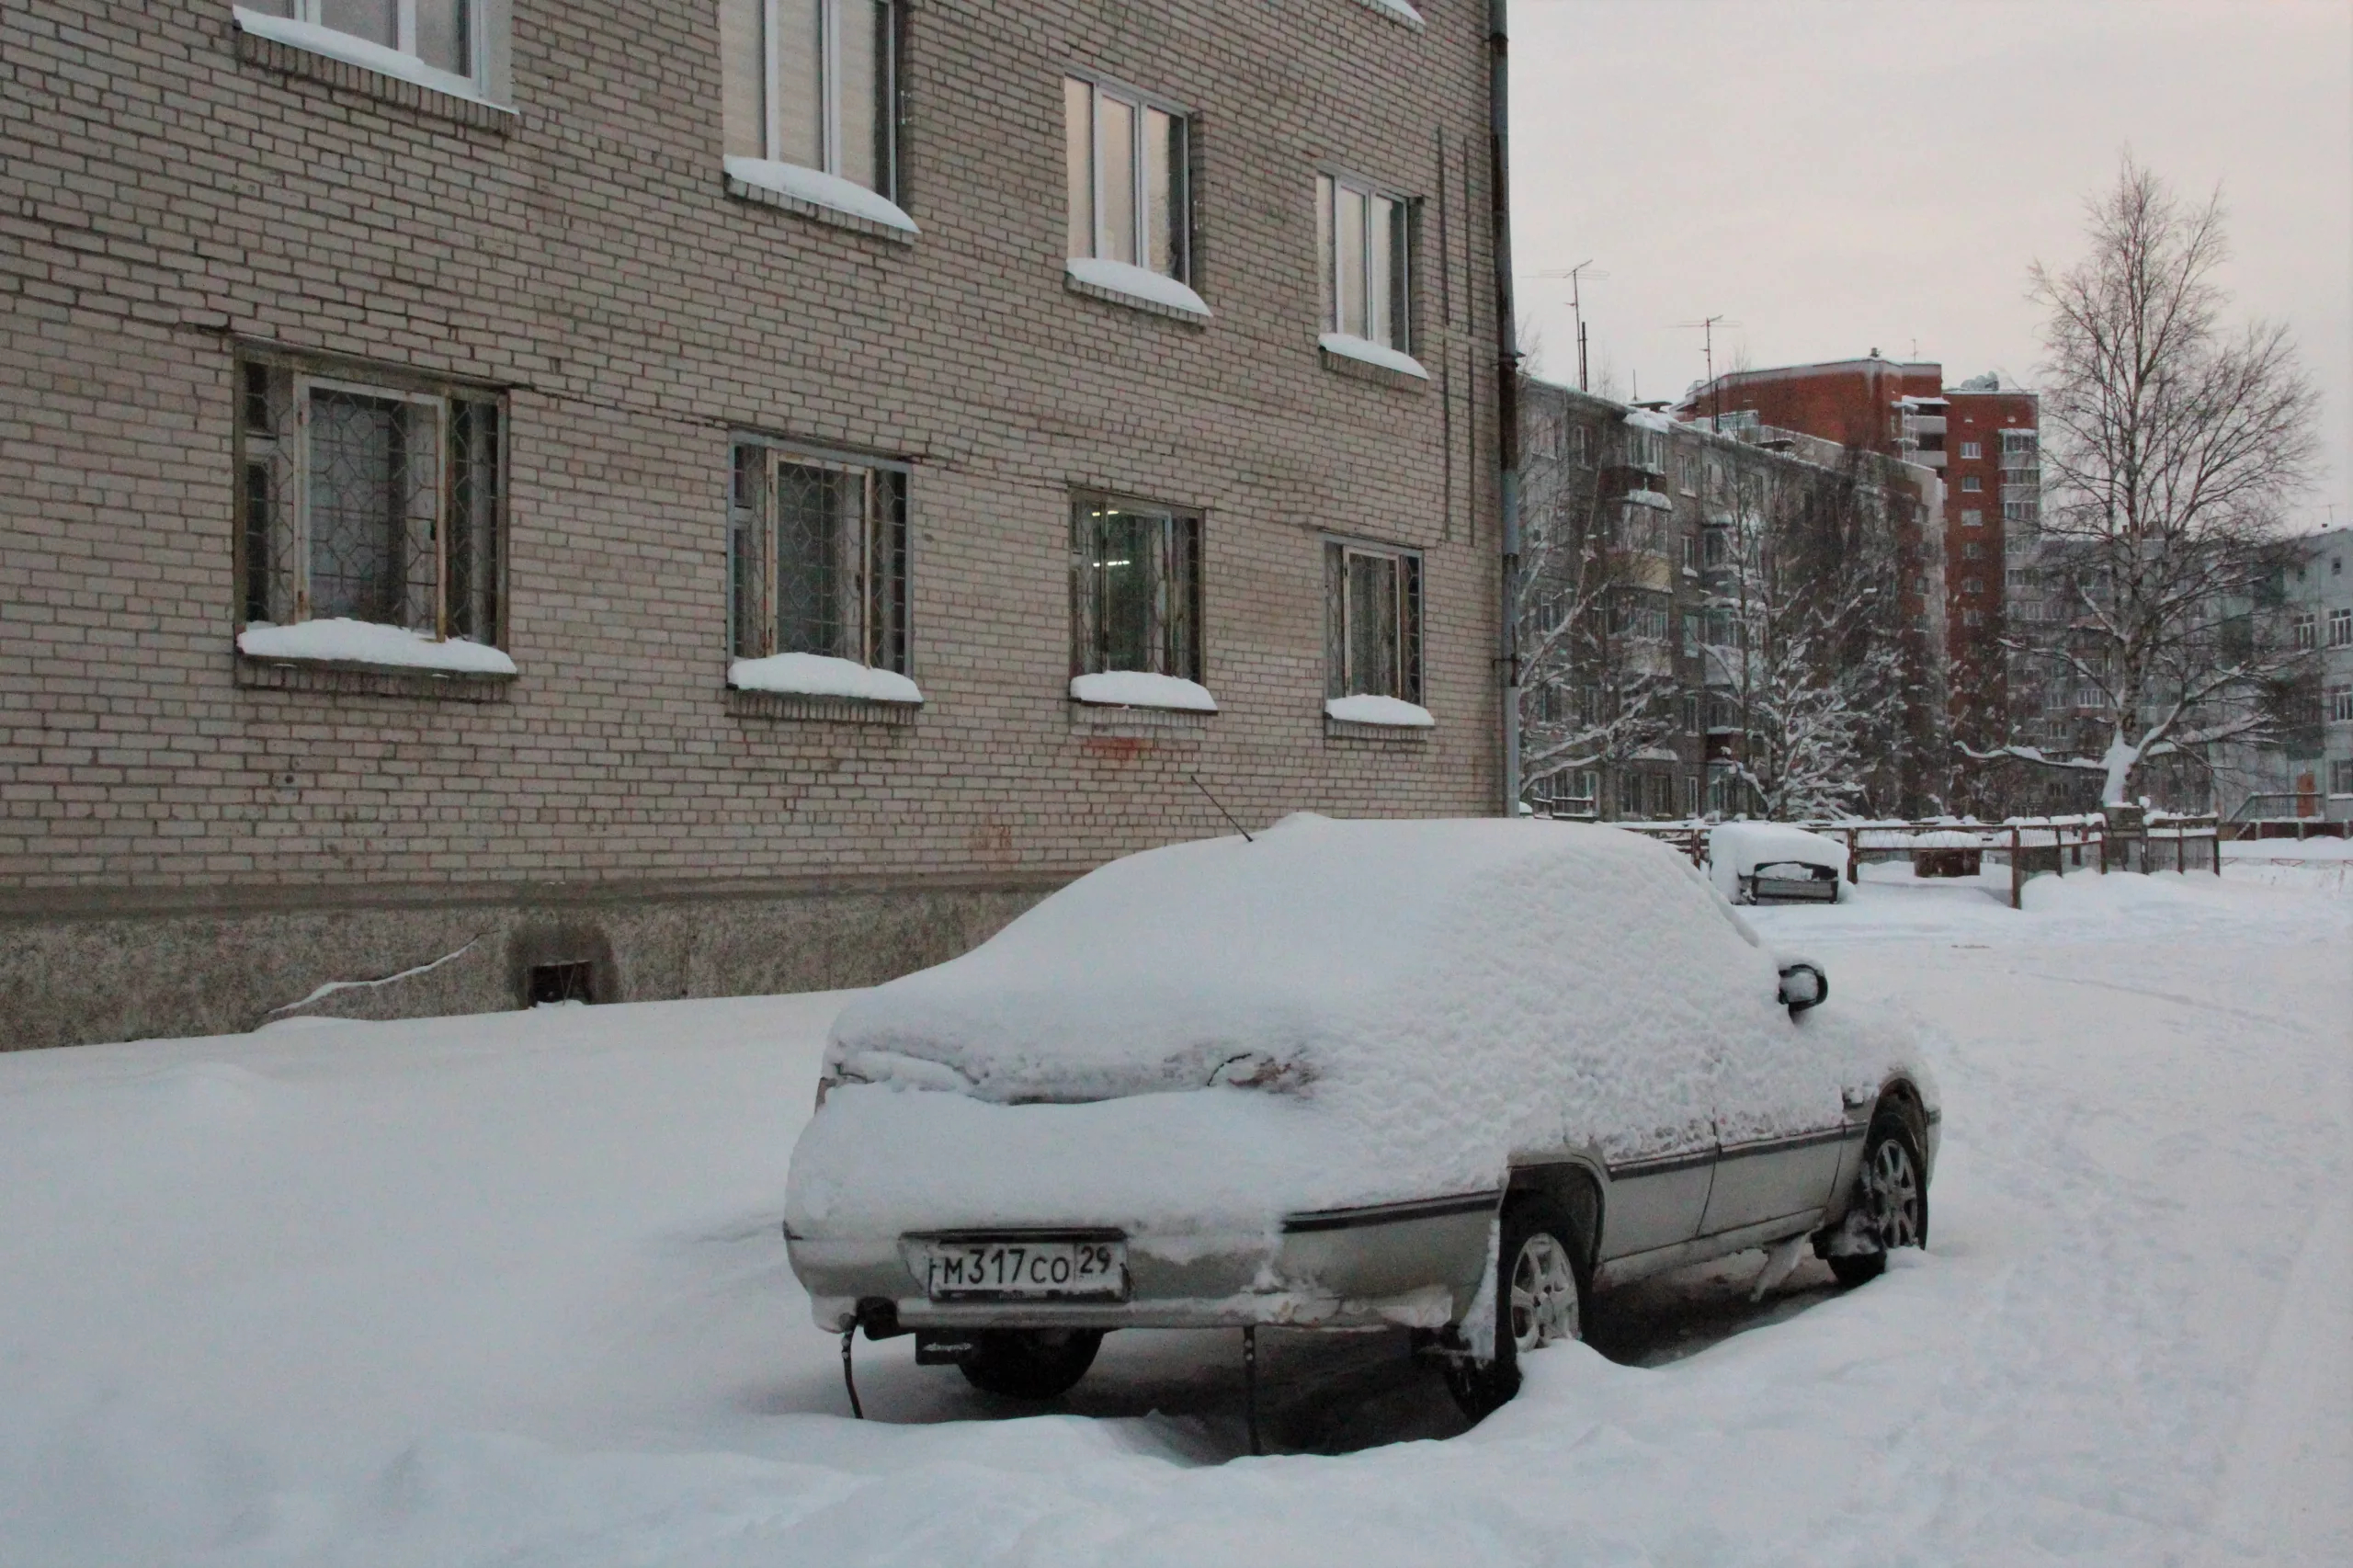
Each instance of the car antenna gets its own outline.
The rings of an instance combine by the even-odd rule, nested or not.
[[[1247,843],[1255,843],[1255,838],[1223,806],[1201,781],[1197,775],[1188,775],[1189,778],[1224,819],[1238,831]]]

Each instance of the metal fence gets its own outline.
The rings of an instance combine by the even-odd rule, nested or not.
[[[2025,885],[2033,876],[2166,870],[2222,872],[2222,824],[2214,815],[2184,815],[2127,809],[2070,816],[2015,818],[1993,824],[1966,820],[1801,822],[1790,824],[1841,841],[1847,847],[1847,879],[1856,882],[1863,861],[1909,860],[1915,868],[1946,867],[1938,874],[1976,875],[1988,854],[2010,868],[2009,906],[2021,909]],[[1711,823],[1683,822],[1620,822],[1610,824],[1665,843],[1687,856],[1696,867],[1706,862]]]

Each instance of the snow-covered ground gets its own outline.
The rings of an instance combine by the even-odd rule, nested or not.
[[[1770,940],[1828,960],[1836,1007],[1897,997],[1938,1021],[1947,1119],[1929,1251],[1842,1295],[1813,1262],[1752,1307],[1753,1258],[1647,1285],[1597,1309],[1594,1349],[1560,1346],[1531,1358],[1522,1398],[1469,1433],[1393,1336],[1270,1336],[1271,1427],[1285,1455],[1239,1460],[1239,1362],[1230,1335],[1115,1335],[1064,1414],[1018,1418],[895,1342],[858,1346],[868,1423],[847,1419],[835,1341],[812,1328],[776,1230],[786,1165],[839,994],[553,1010],[451,1020],[285,1025],[249,1036],[0,1056],[0,1563],[2346,1563],[2353,1541],[2353,900],[2311,887],[2257,885],[2235,857],[2226,876],[2038,879],[2022,914],[2000,906],[2006,882],[1920,884],[1874,866],[1851,903],[1756,911]]]

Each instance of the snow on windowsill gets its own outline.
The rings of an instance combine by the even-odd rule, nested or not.
[[[1128,263],[1096,257],[1070,257],[1065,261],[1067,276],[1083,285],[1207,319],[1213,313],[1197,292],[1177,279]]]
[[[261,13],[239,6],[232,11],[236,25],[242,31],[405,81],[439,93],[504,109],[512,108],[489,97],[476,81],[428,65],[420,59],[333,28]]]
[[[723,160],[724,171],[731,178],[804,202],[913,234],[921,233],[914,221],[892,200],[854,182],[803,166],[774,161],[729,156]]]
[[[920,704],[925,699],[916,685],[907,676],[841,658],[800,653],[790,653],[756,659],[737,659],[730,665],[729,684],[739,690],[841,698],[888,703]]]
[[[1419,361],[1409,355],[1353,335],[1338,333],[1326,333],[1318,337],[1319,346],[1325,351],[1427,381],[1429,374]]]
[[[1083,675],[1073,678],[1069,687],[1071,699],[1086,704],[1162,709],[1214,713],[1220,710],[1214,697],[1200,684],[1178,677],[1136,671],[1118,671]]]
[[[1360,0],[1370,8],[1416,29],[1421,29],[1427,25],[1419,11],[1405,0]]]
[[[499,649],[464,639],[439,641],[401,627],[346,619],[321,619],[283,625],[257,622],[247,625],[236,639],[239,651],[246,656],[264,659],[340,663],[493,676],[514,676],[517,669],[510,655]]]
[[[1663,510],[1672,510],[1672,503],[1670,497],[1662,493],[1644,488],[1628,492],[1623,498],[1626,504]]]
[[[1435,725],[1434,716],[1423,706],[1383,696],[1362,694],[1325,700],[1324,712],[1329,719],[1346,722],[1400,728],[1429,728]]]

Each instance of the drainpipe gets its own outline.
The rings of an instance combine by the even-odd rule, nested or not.
[[[1503,746],[1503,813],[1516,818],[1520,805],[1520,669],[1516,606],[1520,570],[1520,542],[1517,340],[1510,236],[1506,0],[1489,0],[1490,128],[1492,249],[1495,275],[1498,392],[1498,492],[1500,507],[1501,596],[1497,663],[1501,687]]]

